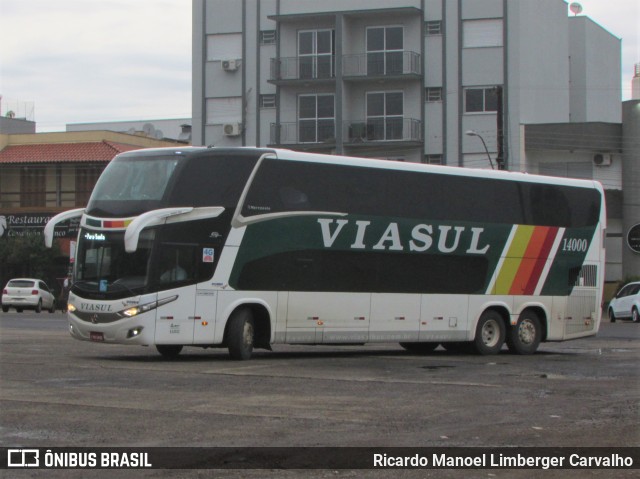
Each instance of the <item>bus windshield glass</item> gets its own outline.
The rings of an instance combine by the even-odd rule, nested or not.
[[[87,209],[95,214],[120,215],[128,215],[155,208],[159,205],[164,196],[168,186],[179,160],[177,156],[152,156],[130,157],[123,156],[112,161],[101,175],[97,182],[88,204]]]
[[[79,236],[74,287],[78,288],[89,297],[94,294],[111,297],[128,296],[145,292],[149,285],[148,267],[155,231],[152,229],[143,231],[139,240],[137,251],[133,253],[127,253],[124,248],[123,232],[99,232],[82,229]]]

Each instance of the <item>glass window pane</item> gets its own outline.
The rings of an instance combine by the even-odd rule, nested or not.
[[[400,118],[386,118],[386,140],[399,140],[403,138],[403,120]]]
[[[403,74],[403,52],[391,52],[385,54],[386,58],[386,74],[388,75]]]
[[[380,116],[384,115],[384,93],[368,93],[367,96],[367,116]]]
[[[298,54],[310,54],[314,53],[313,48],[313,44],[314,32],[299,32],[299,37]]]
[[[329,140],[335,138],[335,134],[334,121],[332,120],[318,120],[318,141],[320,142]]]
[[[367,71],[368,75],[379,75],[384,74],[384,53],[367,53]]]
[[[316,142],[316,120],[300,120],[299,123],[299,142],[303,143],[308,142]]]
[[[386,115],[403,115],[403,92],[395,92],[393,93],[387,93],[385,101],[386,105]]]
[[[317,114],[318,118],[334,118],[334,95],[322,95],[317,97]]]
[[[485,104],[484,111],[497,111],[497,89],[493,88],[486,88],[485,91]]]
[[[299,118],[316,118],[316,96],[299,96]]]
[[[313,78],[314,73],[313,72],[314,61],[315,57],[311,56],[305,57],[299,57],[299,77],[302,79],[306,79]]]
[[[316,50],[318,54],[325,53],[332,53],[331,46],[331,31],[318,31],[317,34],[317,48]]]
[[[386,29],[386,50],[403,50],[403,27],[390,27]]]
[[[316,57],[317,65],[317,73],[316,78],[329,78],[333,77],[333,70],[332,66],[333,60],[333,56],[329,55],[324,55]]]
[[[465,112],[483,112],[483,89],[467,89],[465,97]]]
[[[384,28],[368,28],[367,31],[367,51],[379,51],[384,50]]]
[[[384,130],[385,128],[384,119],[381,118],[377,119],[367,119],[367,140],[380,140],[384,139]]]

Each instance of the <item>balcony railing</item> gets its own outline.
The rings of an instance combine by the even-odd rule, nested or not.
[[[335,76],[335,57],[332,55],[319,55],[317,56],[285,57],[271,59],[270,81],[305,80],[332,80]]]
[[[421,75],[421,62],[419,53],[409,51],[402,52],[374,52],[358,54],[347,54],[342,57],[343,76],[347,78],[378,77],[390,77],[417,76]],[[284,81],[305,80],[333,80],[335,76],[335,56],[331,55],[271,58],[270,81],[275,83]]]
[[[388,117],[386,118],[376,118],[356,121],[352,120],[344,121],[342,125],[343,144],[354,144],[388,142],[422,142],[422,124],[420,120],[408,118]],[[299,145],[303,144],[328,145],[335,145],[336,141],[335,121],[331,119],[301,120],[296,122],[276,123],[271,123],[271,134],[270,143],[274,145]]]
[[[420,54],[410,51],[403,52],[373,52],[362,54],[356,54],[344,55],[342,61],[344,77],[371,77],[369,76],[381,77],[415,75],[421,75]]]

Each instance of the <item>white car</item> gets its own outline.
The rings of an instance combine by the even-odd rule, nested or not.
[[[1,303],[3,312],[8,312],[11,307],[15,308],[17,312],[21,312],[25,309],[31,309],[39,313],[44,309],[48,310],[50,313],[54,313],[56,305],[54,296],[49,288],[44,281],[38,279],[26,278],[16,278],[9,281],[2,291]]]
[[[615,322],[616,319],[630,319],[636,322],[640,322],[640,282],[632,282],[624,286],[609,303],[608,313],[611,322]]]

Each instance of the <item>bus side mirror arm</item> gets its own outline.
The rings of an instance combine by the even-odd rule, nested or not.
[[[133,220],[126,229],[124,237],[125,252],[132,253],[137,250],[139,236],[143,229],[152,226],[163,224],[168,224],[217,217],[226,209],[222,207],[203,207],[199,208],[189,207],[177,207],[154,210],[144,213]]]
[[[86,208],[79,208],[60,213],[49,220],[45,226],[44,231],[45,246],[48,248],[52,247],[54,235],[55,226],[60,223],[70,219],[81,217],[84,213]]]

